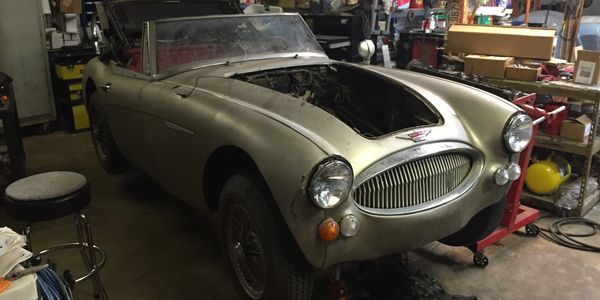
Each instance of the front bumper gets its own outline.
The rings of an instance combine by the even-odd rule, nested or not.
[[[495,163],[488,161],[484,164],[474,183],[468,189],[450,201],[437,206],[405,214],[375,214],[358,206],[351,197],[339,206],[325,211],[325,217],[329,217],[339,222],[344,216],[353,215],[360,221],[360,230],[354,237],[347,237],[341,236],[336,240],[325,244],[325,249],[321,267],[326,267],[342,262],[368,260],[376,259],[383,256],[395,254],[414,249],[452,234],[464,227],[475,214],[487,207],[496,203],[505,197],[511,183],[501,186],[494,183],[494,172],[500,167],[504,166],[510,160],[506,157]]]
[[[414,249],[452,234],[464,227],[473,216],[483,209],[500,201],[505,195],[509,185],[501,187],[496,186],[491,189],[483,189],[484,184],[478,184],[469,192],[449,203],[427,210],[411,214],[392,216],[375,215],[366,213],[358,208],[353,204],[345,209],[327,215],[337,221],[349,214],[356,216],[360,222],[360,230],[356,236],[350,237],[341,236],[336,240],[327,244],[326,254],[321,267],[328,267],[342,262],[370,260]]]

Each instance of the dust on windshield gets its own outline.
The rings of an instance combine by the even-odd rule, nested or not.
[[[161,73],[185,65],[198,65],[209,62],[211,63],[249,59],[273,56],[281,54],[314,53],[323,54],[322,49],[299,15],[237,15],[235,16],[223,16],[162,21],[156,23],[156,40],[155,49],[158,72]]]

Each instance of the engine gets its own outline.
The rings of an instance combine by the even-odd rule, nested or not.
[[[376,76],[367,71],[342,65],[321,65],[261,71],[253,73],[236,75],[236,79],[275,90],[310,103],[332,114],[363,136],[368,137],[377,137],[402,129],[440,122],[439,116],[425,105],[423,101],[400,85],[381,77]]]

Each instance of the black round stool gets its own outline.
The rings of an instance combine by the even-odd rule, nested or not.
[[[89,203],[91,199],[90,187],[86,177],[78,173],[63,171],[55,171],[31,176],[15,181],[6,188],[5,197],[5,209],[10,217],[22,223],[22,233],[27,237],[27,249],[32,251],[30,234],[32,222],[52,220],[70,215],[74,215],[78,241],[57,245],[33,254],[36,258],[48,253],[67,248],[78,248],[88,273],[76,279],[76,283],[93,277],[94,295],[97,299],[101,295],[104,299],[108,298],[99,275],[100,270],[106,261],[106,253],[94,243],[91,226],[83,210]]]

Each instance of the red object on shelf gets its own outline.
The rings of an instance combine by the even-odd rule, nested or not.
[[[403,9],[407,8],[407,7],[402,7],[408,4],[408,6],[409,8],[410,4],[410,0],[398,0],[396,1],[397,7],[397,8],[402,9]]]
[[[423,0],[410,0],[409,8],[413,9],[424,8],[424,4]]]
[[[552,135],[556,135],[556,136],[560,135],[560,131],[563,121],[567,119],[568,115],[567,109],[556,115],[553,119],[547,121],[543,124],[542,131],[547,134]],[[551,111],[555,110],[564,105],[564,104],[559,105],[557,104],[544,104],[543,109],[547,111]]]
[[[438,47],[438,40],[434,38],[418,38],[418,37],[413,40],[412,49],[412,59],[417,59],[421,60],[424,64],[429,65],[435,67],[437,66],[437,60],[439,52]]]
[[[509,235],[521,228],[535,221],[539,216],[539,210],[522,205],[520,201],[521,195],[530,158],[534,145],[534,140],[539,127],[538,122],[534,121],[532,140],[529,144],[526,149],[522,151],[519,160],[519,164],[522,170],[521,175],[511,186],[506,196],[507,207],[499,228],[486,237],[474,244],[470,248],[475,254],[480,253],[483,249]],[[540,109],[535,107],[534,103],[536,96],[535,94],[530,94],[512,101],[514,104],[520,107],[531,117],[535,120],[543,117],[547,121],[554,121],[556,113],[548,113],[547,110]]]

